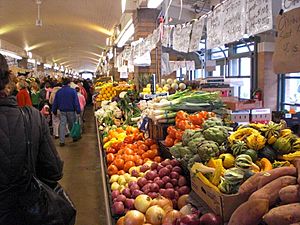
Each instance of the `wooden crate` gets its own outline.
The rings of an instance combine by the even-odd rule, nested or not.
[[[156,140],[157,142],[163,140],[164,140],[167,135],[167,128],[173,124],[161,123],[154,123],[153,120],[149,119],[148,125],[149,137],[152,139]]]

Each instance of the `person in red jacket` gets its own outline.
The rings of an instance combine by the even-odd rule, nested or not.
[[[32,104],[30,96],[26,87],[26,85],[27,85],[25,81],[22,80],[17,83],[17,85],[18,93],[16,97],[17,97],[17,100],[18,106],[22,107],[27,106],[32,106]]]

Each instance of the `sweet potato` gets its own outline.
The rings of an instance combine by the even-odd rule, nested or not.
[[[263,216],[268,212],[269,208],[269,204],[268,200],[262,199],[256,199],[254,200],[249,200],[244,203],[237,208],[232,215],[228,224],[229,225],[258,225],[262,219]]]
[[[299,197],[300,186],[298,185],[290,185],[283,188],[279,191],[279,196],[282,203],[287,204],[295,203],[300,202],[300,195]]]
[[[300,225],[300,222],[291,224],[289,225]]]
[[[299,185],[300,183],[300,159],[299,158],[294,160],[292,161],[294,162],[292,162],[295,167],[296,167],[298,176],[297,181]]]
[[[294,203],[292,204],[284,205],[271,209],[263,218],[265,222],[269,225],[289,225],[295,223],[299,223],[300,221],[300,203]]]
[[[249,200],[256,199],[267,199],[269,202],[270,206],[272,206],[275,204],[279,197],[279,192],[282,188],[290,185],[294,185],[297,183],[296,178],[297,177],[289,176],[282,176],[284,177],[280,177],[267,184],[260,189],[255,192],[250,196]]]
[[[292,176],[296,176],[296,168],[292,167],[282,167],[280,168],[276,168],[270,171],[266,172],[261,172],[254,175],[247,180],[240,186],[239,190],[239,194],[249,196],[254,192],[258,190],[259,188],[281,176],[288,176],[288,175]]]

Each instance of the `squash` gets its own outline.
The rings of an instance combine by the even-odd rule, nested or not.
[[[247,151],[243,154],[249,155],[252,159],[253,162],[256,162],[258,158],[257,152],[255,150],[250,149],[246,150]]]
[[[272,164],[277,158],[277,154],[275,150],[271,147],[269,146],[265,146],[261,151],[260,149],[258,156],[261,158],[267,158]]]
[[[258,169],[258,170],[260,169],[257,165],[253,163],[252,159],[249,155],[243,154],[240,155],[236,158],[235,165],[237,168],[244,169]]]
[[[260,161],[261,165],[261,171],[269,171],[273,169],[273,167],[270,161],[266,158],[262,158]]]

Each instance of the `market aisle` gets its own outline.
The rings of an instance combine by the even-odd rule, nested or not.
[[[99,153],[98,154],[97,140],[95,124],[92,107],[88,107],[85,117],[86,120],[85,125],[85,132],[82,138],[77,142],[73,143],[70,138],[66,139],[66,146],[62,147],[63,148],[58,147],[58,150],[64,162],[64,176],[61,183],[66,190],[70,195],[75,203],[78,212],[76,225],[106,225],[105,216],[104,200],[103,198],[102,183],[100,178]],[[56,141],[56,146],[58,146],[59,141]]]

